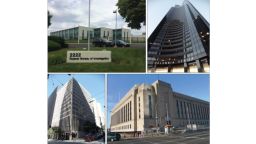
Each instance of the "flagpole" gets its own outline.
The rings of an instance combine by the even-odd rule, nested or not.
[[[89,28],[88,33],[89,31],[88,36],[88,52],[90,49],[90,2],[91,4],[90,0],[89,1],[89,15],[88,26]]]

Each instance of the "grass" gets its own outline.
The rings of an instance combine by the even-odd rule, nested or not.
[[[145,72],[145,49],[129,48],[94,48],[90,50],[103,50],[103,49],[112,51],[112,62],[110,63],[66,63],[66,58],[67,50],[83,50],[81,49],[75,49],[71,48],[73,49],[63,49],[55,51],[49,52],[48,53],[48,71],[51,72]]]

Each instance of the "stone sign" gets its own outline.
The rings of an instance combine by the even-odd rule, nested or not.
[[[102,63],[111,62],[111,51],[67,51],[67,63]]]

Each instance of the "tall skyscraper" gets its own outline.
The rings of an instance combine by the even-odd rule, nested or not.
[[[73,78],[66,83],[66,84],[61,87],[57,87],[53,92],[48,99],[48,127],[57,127],[61,129],[64,133],[66,137],[70,137],[72,132],[78,137],[84,137],[83,127],[85,127],[86,122],[96,123],[100,128],[104,118],[99,105],[96,101],[85,88],[81,85]]]
[[[171,8],[155,29],[148,39],[148,70],[151,72],[209,72],[210,58],[209,59],[210,53],[210,31],[209,24],[207,21],[188,0],[185,0],[182,5],[177,5]]]

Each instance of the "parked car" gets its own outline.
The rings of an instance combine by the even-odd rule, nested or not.
[[[109,132],[107,135],[107,140],[110,141],[119,141],[121,139],[121,135],[118,133],[113,132]]]
[[[113,46],[112,42],[106,39],[102,38],[97,38],[99,39],[94,39],[92,43],[93,43],[94,46],[96,46],[103,47],[101,46],[108,47],[112,47]]]
[[[116,40],[116,44],[118,47],[130,47],[130,44],[125,42],[121,40]],[[112,45],[115,45],[115,39],[113,42],[112,40]]]

